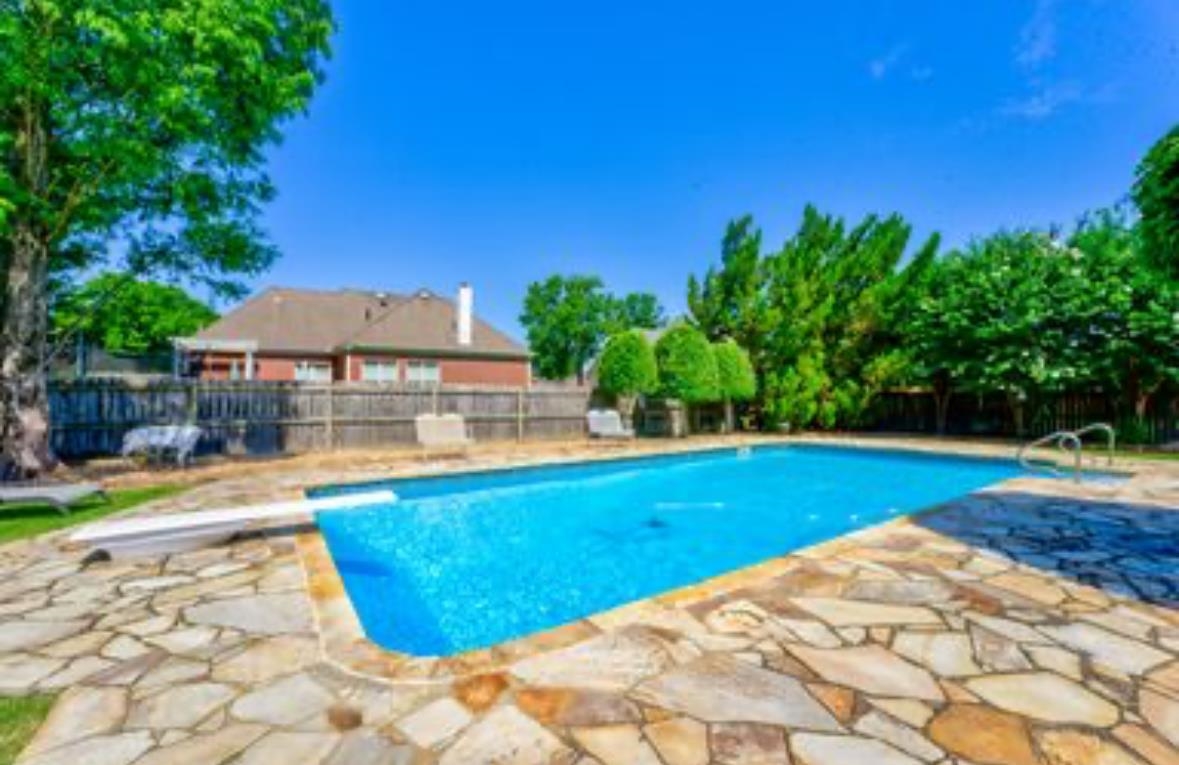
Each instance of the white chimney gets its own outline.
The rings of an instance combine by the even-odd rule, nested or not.
[[[456,327],[458,345],[470,345],[472,341],[473,305],[473,288],[465,282],[458,287],[457,304],[457,318]]]

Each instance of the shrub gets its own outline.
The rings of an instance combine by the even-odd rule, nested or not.
[[[691,404],[717,401],[720,397],[716,359],[711,345],[702,333],[691,325],[680,323],[668,329],[658,341],[655,348],[659,377],[659,390],[662,395]]]
[[[658,386],[658,370],[654,351],[643,333],[638,330],[629,330],[611,336],[606,345],[600,359],[598,369],[598,384],[604,392],[617,396],[631,396],[654,392]]]
[[[718,374],[718,385],[720,398],[726,401],[749,401],[757,394],[757,383],[755,373],[748,353],[730,338],[714,344],[713,348]]]

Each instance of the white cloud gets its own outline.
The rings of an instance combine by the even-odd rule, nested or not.
[[[882,56],[871,60],[868,64],[868,70],[873,79],[880,80],[887,76],[892,69],[898,64],[905,55],[907,51],[907,45],[899,44],[894,46]]]
[[[1037,0],[1033,15],[1022,27],[1015,53],[1016,62],[1024,68],[1033,69],[1055,56],[1057,51],[1056,0]]]
[[[1036,91],[1025,97],[1008,101],[1000,108],[1000,113],[1006,116],[1032,120],[1042,120],[1052,116],[1063,107],[1087,100],[1087,95],[1078,83],[1072,82],[1042,85]]]

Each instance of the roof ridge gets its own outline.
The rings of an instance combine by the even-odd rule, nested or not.
[[[404,300],[413,296],[407,293],[376,289],[364,289],[352,287],[330,288],[302,287],[294,287],[278,285],[269,285],[258,292],[243,302],[248,302],[264,295],[279,292],[318,295],[343,295],[350,294],[362,296],[390,298]]]
[[[357,337],[372,327],[382,323],[393,313],[403,309],[412,303],[414,299],[418,299],[417,295],[406,297],[392,305],[375,317],[370,320],[365,321],[354,331],[347,335],[336,346],[341,348],[345,347]]]

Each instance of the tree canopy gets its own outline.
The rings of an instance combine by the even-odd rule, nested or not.
[[[1104,210],[1085,217],[1065,242],[1034,231],[1003,232],[978,240],[936,264],[923,292],[916,295],[905,330],[912,380],[934,382],[945,391],[1000,392],[1008,396],[1018,432],[1024,428],[1024,411],[1030,402],[1067,391],[1106,391],[1120,395],[1130,410],[1142,415],[1149,397],[1167,382],[1179,380],[1179,294],[1176,283],[1151,271],[1144,262],[1138,234],[1125,210]]]
[[[279,138],[278,124],[304,110],[321,73],[333,24],[324,0],[202,0],[163,0],[146,4],[129,0],[29,0],[0,15],[0,85],[0,146],[7,160],[0,167],[0,197],[8,248],[16,248],[19,234],[34,236],[53,256],[50,270],[78,268],[119,250],[130,272],[170,271],[226,290],[237,290],[236,275],[255,273],[270,264],[276,254],[257,224],[258,207],[275,193],[263,166],[263,147]]]
[[[713,344],[713,352],[716,362],[718,377],[718,388],[719,398],[725,401],[749,401],[757,394],[757,384],[756,375],[747,352],[731,339],[726,339]]]
[[[167,273],[232,294],[240,290],[239,275],[259,273],[277,256],[257,222],[259,210],[275,193],[264,167],[264,148],[278,139],[282,122],[304,111],[320,77],[334,24],[325,0],[29,0],[6,4],[0,20],[0,262],[6,285],[1,301],[0,360],[4,375],[2,437],[4,457],[29,473],[49,463],[44,365],[50,278],[104,264],[141,275]]]
[[[761,412],[766,423],[788,422],[797,427],[859,424],[876,394],[899,375],[903,363],[892,319],[902,311],[907,286],[920,280],[937,253],[938,239],[932,236],[901,269],[912,229],[897,215],[882,219],[871,215],[852,228],[839,219],[807,207],[798,231],[779,250],[761,253],[762,236],[748,216],[730,224],[723,239],[720,268],[709,269],[702,282],[689,279],[688,298],[692,319],[710,338],[731,338],[748,351],[758,379]]]
[[[640,292],[634,292],[612,300],[612,308],[609,323],[615,332],[633,328],[644,329],[654,329],[662,326],[666,321],[663,309],[656,296],[650,293]]]
[[[578,275],[568,276],[554,275],[544,280],[530,284],[526,294],[520,320],[525,329],[537,374],[544,379],[565,379],[576,376],[581,380],[586,365],[599,351],[607,336],[631,328],[654,328],[662,322],[663,312],[656,298],[648,293],[631,293],[620,298],[608,293],[599,277]]]
[[[52,312],[52,334],[62,343],[81,336],[87,343],[115,353],[146,353],[170,350],[172,338],[191,335],[217,318],[216,312],[177,286],[157,282],[137,280],[122,274],[104,273],[67,292],[55,301]]]
[[[719,401],[719,383],[716,359],[708,339],[696,328],[686,323],[677,323],[665,331],[655,344],[655,351],[659,373],[659,391],[663,396],[690,404]]]
[[[597,376],[599,386],[607,393],[618,396],[632,396],[653,392],[658,388],[659,378],[654,350],[641,330],[631,329],[611,336],[607,342],[598,363]]]
[[[1175,126],[1151,148],[1138,166],[1132,196],[1141,216],[1141,235],[1145,261],[1173,278],[1179,278],[1179,126]]]
[[[703,279],[699,280],[693,275],[689,276],[687,298],[690,314],[694,322],[712,340],[734,338],[746,349],[760,348],[766,322],[763,292],[765,281],[765,270],[762,258],[762,234],[754,225],[752,217],[747,215],[728,224],[721,245],[721,260],[719,268],[710,266]]]

